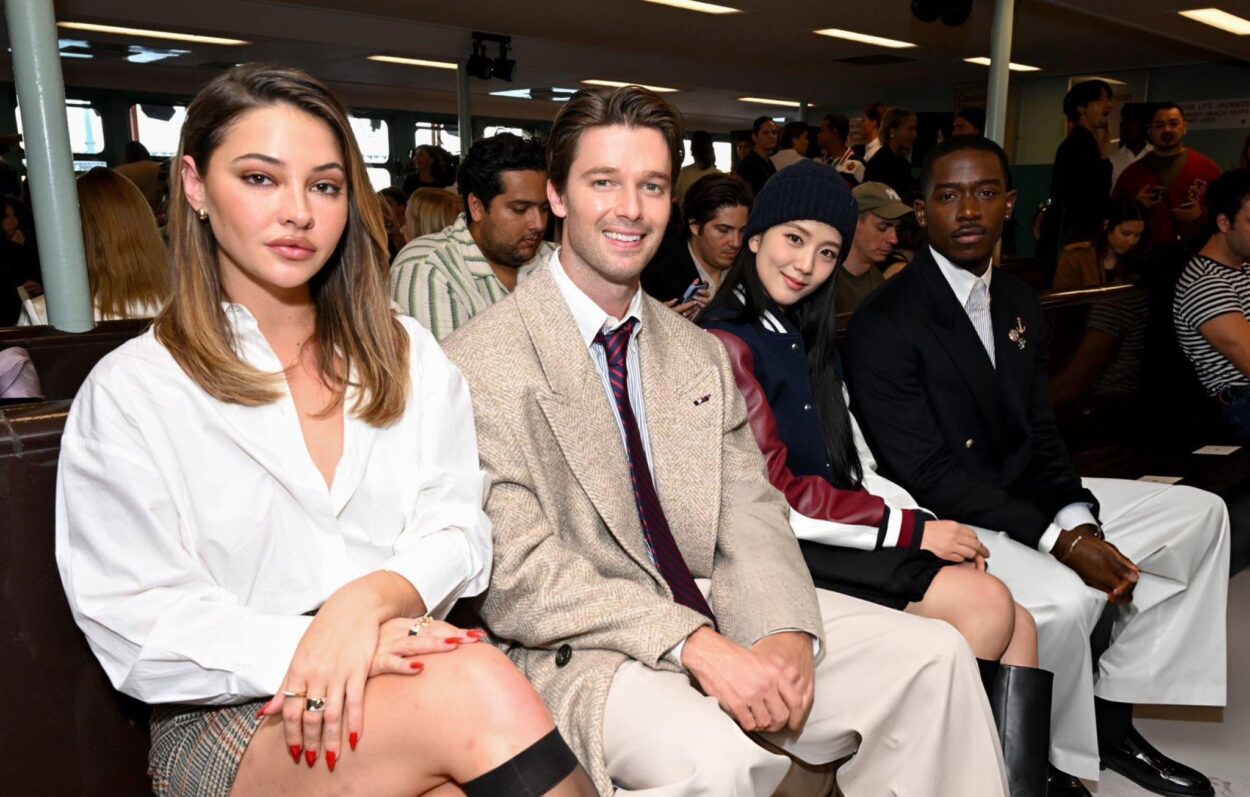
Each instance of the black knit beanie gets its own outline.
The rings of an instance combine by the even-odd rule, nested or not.
[[[803,159],[771,176],[754,200],[744,238],[749,239],[777,225],[793,221],[811,220],[827,224],[838,230],[842,238],[840,263],[850,251],[859,216],[858,206],[845,180],[834,168],[809,159]]]

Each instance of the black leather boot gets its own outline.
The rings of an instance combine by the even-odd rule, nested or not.
[[[999,733],[1011,797],[1046,797],[1048,788],[1050,715],[1053,674],[1047,670],[1000,664],[989,693],[991,707]]]

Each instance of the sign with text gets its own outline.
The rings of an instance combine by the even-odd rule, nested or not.
[[[1250,98],[1236,98],[1230,99],[1191,101],[1181,103],[1186,119],[1188,128],[1192,130],[1211,129],[1233,129],[1250,127]]]

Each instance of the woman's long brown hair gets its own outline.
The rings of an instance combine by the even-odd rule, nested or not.
[[[209,394],[225,402],[257,407],[280,399],[282,373],[264,373],[239,358],[222,302],[228,300],[221,283],[216,244],[210,225],[199,221],[184,195],[180,166],[184,156],[191,156],[201,176],[208,171],[213,153],[241,115],[253,109],[285,104],[323,121],[337,137],[345,160],[349,210],[346,229],[335,251],[310,284],[316,315],[314,339],[317,372],[337,398],[326,410],[337,408],[350,387],[357,389],[351,412],[374,427],[394,423],[404,411],[409,387],[407,335],[391,311],[383,283],[388,263],[383,217],[343,107],[323,84],[298,69],[250,63],[235,68],[210,82],[189,105],[178,154],[171,175],[169,224],[175,285],[172,301],[155,321],[155,333],[185,372]]]
[[[150,206],[141,192],[129,179],[107,168],[97,167],[80,176],[76,182],[91,292],[96,307],[103,318],[126,318],[148,313],[164,304],[169,295],[170,281],[167,252]]]

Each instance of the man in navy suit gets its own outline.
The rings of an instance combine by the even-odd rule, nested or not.
[[[1047,335],[1038,299],[1026,284],[991,267],[992,254],[1015,202],[1006,157],[999,145],[981,137],[957,136],[931,151],[922,170],[923,199],[916,202],[917,220],[928,232],[929,244],[905,271],[862,303],[849,328],[845,365],[854,410],[884,474],[911,492],[927,509],[975,527],[991,554],[989,567],[1036,618],[1042,667],[1054,671],[1050,794],[1089,794],[1077,778],[1097,779],[1100,762],[1157,794],[1212,795],[1207,778],[1155,751],[1131,725],[1133,703],[1224,705],[1226,692],[1225,622],[1229,550],[1227,512],[1219,497],[1189,487],[1077,477],[1058,433],[1048,395]],[[1116,614],[1112,641],[1094,673],[1088,635],[1108,605]]]

